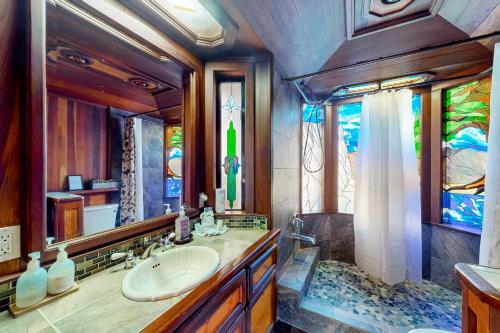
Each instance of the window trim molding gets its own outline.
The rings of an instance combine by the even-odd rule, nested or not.
[[[221,78],[225,78],[242,79],[245,85],[245,141],[245,162],[244,211],[248,213],[256,213],[255,208],[255,180],[254,176],[255,162],[255,121],[256,117],[255,110],[255,64],[252,62],[210,62],[205,65],[205,110],[204,114],[205,142],[205,192],[208,196],[208,205],[215,207],[215,190],[217,182],[217,135],[217,85]]]

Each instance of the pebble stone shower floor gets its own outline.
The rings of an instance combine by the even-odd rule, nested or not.
[[[312,281],[308,294],[303,300],[303,307],[337,320],[349,323],[372,332],[406,332],[414,328],[434,328],[457,332],[461,332],[461,296],[431,282],[424,280],[422,285],[406,281],[393,286],[389,286],[377,280],[371,278],[356,266],[331,260],[319,262]]]

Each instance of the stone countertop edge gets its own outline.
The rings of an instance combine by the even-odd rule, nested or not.
[[[500,269],[484,266],[463,263],[459,263],[455,265],[455,271],[459,279],[469,287],[473,289],[477,295],[479,295],[483,302],[488,303],[498,309],[500,309],[500,290],[493,286],[483,277],[480,274],[477,270],[480,269],[492,270],[500,272]]]
[[[87,332],[92,330],[102,332],[138,332],[166,312],[182,299],[193,292],[196,288],[181,295],[168,299],[155,302],[139,302],[130,300],[124,297],[121,292],[121,283],[124,277],[130,270],[123,270],[123,265],[119,264],[78,282],[81,289],[76,292],[15,319],[6,311],[0,314],[0,332]],[[215,249],[221,257],[221,262],[217,271],[218,272],[264,236],[271,233],[267,230],[231,229],[223,235],[208,237],[195,237],[194,241],[185,245],[175,245],[183,247],[196,245],[205,246]],[[159,249],[154,252],[162,251]]]

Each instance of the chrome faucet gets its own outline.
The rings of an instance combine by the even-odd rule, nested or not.
[[[293,226],[292,239],[311,243],[312,245],[316,245],[316,239],[314,235],[310,236],[302,235],[301,232],[304,225],[304,221],[300,218],[299,217],[297,213],[294,216],[292,223]]]
[[[155,241],[150,244],[143,253],[141,257],[141,259],[146,259],[152,256],[153,254],[152,252],[155,248],[164,246],[163,245],[163,240],[159,241],[160,242]]]
[[[307,242],[311,243],[312,245],[316,245],[316,238],[313,236],[308,236],[295,233],[292,233],[292,238],[296,240]]]
[[[153,251],[155,248],[159,247],[163,248],[163,252],[164,251],[171,249],[173,246],[172,240],[175,238],[175,233],[171,233],[171,234],[164,238],[159,241],[152,242],[146,249],[143,253],[141,257],[141,259],[146,259],[152,256],[154,256]]]
[[[123,252],[117,253],[113,253],[110,258],[111,261],[114,261],[122,258],[126,256],[124,267],[125,271],[127,269],[133,268],[135,265],[135,257],[132,250],[129,250],[127,253]]]

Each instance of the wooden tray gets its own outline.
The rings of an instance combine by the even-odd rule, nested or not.
[[[79,290],[79,287],[75,281],[73,286],[68,290],[60,294],[54,295],[49,294],[40,302],[29,307],[25,308],[18,308],[15,303],[9,306],[9,310],[11,314],[15,319],[22,315],[26,313],[30,312],[47,304],[54,302],[54,301]]]

